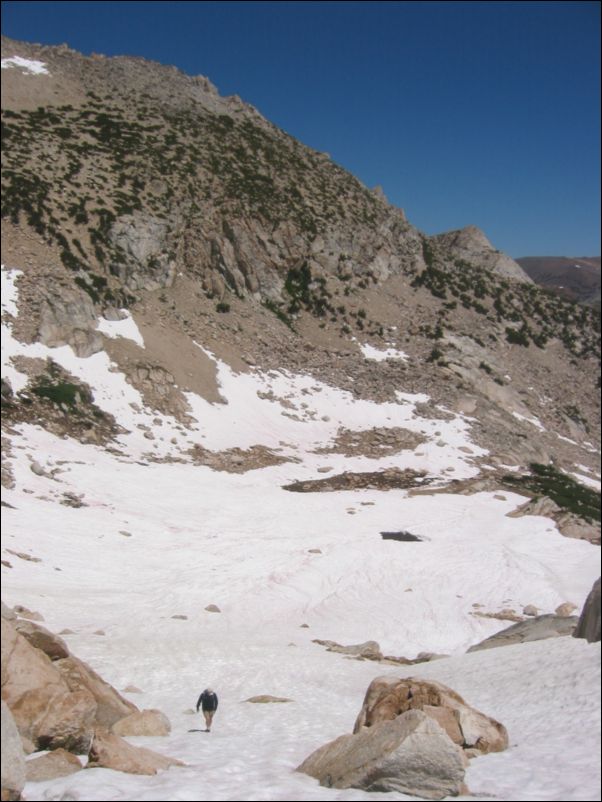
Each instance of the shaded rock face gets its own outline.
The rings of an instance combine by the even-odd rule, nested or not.
[[[42,688],[33,691],[20,699],[12,709],[21,730],[31,741],[37,750],[51,750],[62,748],[78,754],[87,752],[91,741],[96,707],[93,697],[87,691],[69,692],[54,695],[49,698],[46,689]]]
[[[485,649],[544,639],[552,637],[572,635],[578,620],[576,616],[546,614],[517,623],[489,637],[481,642],[470,647],[467,652],[472,652]]]
[[[7,704],[2,700],[1,707],[1,789],[2,800],[18,800],[26,781],[25,758],[21,741],[14,719]]]
[[[437,722],[445,731],[451,740],[463,748],[483,753],[502,751],[508,747],[508,737],[505,727],[493,719],[466,704],[460,695],[441,683],[413,678],[378,677],[371,683],[366,694],[363,705],[354,725],[354,733],[359,733],[364,728],[370,728],[395,719],[410,710],[419,710]]]
[[[15,612],[10,608],[2,600],[1,605],[1,617],[6,620],[12,621],[16,620],[17,616]]]
[[[96,331],[97,317],[92,300],[82,290],[60,287],[60,294],[52,290],[47,290],[41,303],[38,337],[43,344],[53,347],[64,345],[70,345],[78,357],[87,357],[103,349],[103,342],[100,333]]]
[[[113,264],[111,269],[130,290],[154,290],[171,286],[175,273],[175,266],[166,253],[167,223],[151,215],[139,214],[123,216],[113,224],[110,237],[114,245],[126,255],[126,261]]]
[[[410,710],[391,721],[386,721],[353,735],[345,735],[323,746],[307,758],[296,770],[316,778],[322,786],[338,788],[357,788],[368,791],[394,791],[429,799],[439,799],[462,792],[466,760],[460,748],[453,743],[435,720],[419,710]]]
[[[601,638],[601,580],[599,577],[594,584],[587,598],[576,628],[573,634],[575,637],[587,639],[589,643],[596,642],[600,642]]]
[[[52,633],[44,627],[31,621],[17,620],[15,626],[18,632],[25,637],[28,642],[35,648],[39,649],[52,660],[57,660],[69,656],[69,651],[67,646],[63,639]]]

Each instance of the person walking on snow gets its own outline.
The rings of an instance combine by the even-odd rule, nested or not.
[[[206,732],[210,732],[212,721],[218,706],[218,698],[216,693],[210,688],[206,688],[200,695],[196,705],[196,711],[198,712],[201,706],[206,724]]]

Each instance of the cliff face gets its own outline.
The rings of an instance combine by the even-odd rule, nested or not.
[[[132,382],[142,387],[150,371],[176,379],[163,393],[147,387],[154,404],[186,419],[186,403],[182,395],[197,379],[185,375],[181,354],[200,341],[234,365],[245,363],[307,371],[363,397],[392,398],[396,390],[423,391],[461,407],[467,397],[483,422],[482,442],[497,449],[503,445],[520,460],[559,457],[572,447],[552,435],[543,446],[528,424],[523,434],[513,414],[538,417],[547,428],[578,442],[592,438],[598,423],[596,380],[599,352],[596,314],[539,291],[515,262],[496,250],[475,226],[429,238],[412,226],[401,212],[329,159],[288,136],[237,97],[221,98],[207,78],[186,76],[174,68],[132,58],[85,57],[66,47],[45,47],[3,39],[3,262],[24,272],[19,280],[20,308],[13,329],[23,342],[40,341],[52,347],[67,343],[82,358],[106,349]],[[102,321],[122,319],[126,308],[145,333],[145,353],[111,343],[101,333]],[[403,350],[409,357],[405,364],[366,362],[357,343]],[[217,392],[208,377],[201,388],[208,397]]]

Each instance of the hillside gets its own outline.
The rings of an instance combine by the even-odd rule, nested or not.
[[[503,442],[514,441],[515,413],[541,417],[543,425],[573,439],[575,424],[596,431],[599,339],[596,314],[539,292],[512,260],[496,251],[475,227],[429,239],[413,228],[403,215],[332,162],[285,135],[237,98],[221,99],[206,79],[185,76],[172,69],[131,59],[86,58],[67,49],[18,46],[24,57],[47,58],[47,72],[33,76],[15,66],[4,69],[3,154],[4,263],[18,265],[25,256],[30,264],[20,284],[28,315],[18,323],[20,337],[53,345],[69,343],[83,356],[103,348],[96,321],[99,314],[115,319],[124,307],[156,329],[158,319],[185,342],[198,338],[225,357],[227,348],[263,365],[307,369],[358,394],[388,397],[395,382],[448,399],[474,393],[485,409],[501,407],[510,425]],[[358,341],[408,351],[410,359],[402,377],[374,369],[365,378]],[[164,356],[147,346],[145,358],[160,369],[174,371]],[[5,42],[3,54],[13,54],[14,47]],[[336,367],[329,355],[335,350],[340,358]]]
[[[520,265],[535,282],[556,292],[564,297],[581,303],[600,304],[600,257],[524,257],[517,260]]]
[[[324,789],[293,770],[313,749],[350,728],[368,683],[376,674],[419,672],[448,683],[509,726],[512,749],[472,761],[465,777],[474,798],[526,798],[594,799],[599,760],[589,747],[599,723],[587,706],[599,659],[599,647],[569,637],[466,655],[466,649],[530,613],[580,609],[600,569],[599,312],[546,292],[474,226],[430,237],[338,165],[278,129],[238,97],[221,98],[208,79],[135,58],[85,57],[66,47],[46,47],[2,39],[2,369],[3,601],[39,611],[85,661],[130,698],[167,712],[174,730],[157,748],[188,763],[148,779],[99,768],[25,787],[25,798],[193,798],[201,781],[209,799],[369,799],[365,792]],[[218,689],[222,703],[211,738],[195,734],[191,705],[208,684]],[[388,663],[327,654],[317,640],[356,644],[376,639]],[[259,693],[294,698],[294,705],[244,705],[243,700]],[[540,689],[523,683],[518,666],[532,679],[543,661],[548,668]],[[573,687],[575,712],[568,713],[559,689]],[[558,764],[558,751],[575,756],[575,771]],[[426,653],[452,658],[406,666]]]

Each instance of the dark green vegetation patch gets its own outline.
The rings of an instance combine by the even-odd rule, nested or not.
[[[104,412],[94,404],[92,392],[88,386],[76,383],[63,370],[59,365],[49,359],[45,371],[39,374],[32,379],[30,386],[24,393],[18,394],[19,399],[27,403],[28,393],[51,403],[72,415],[86,417],[91,416],[102,419],[106,417]]]
[[[32,392],[39,397],[49,399],[53,404],[66,405],[70,407],[75,407],[83,401],[91,401],[91,398],[82,398],[82,392],[88,395],[81,386],[67,382],[59,382],[55,384],[49,383],[41,382],[32,388]]]
[[[591,522],[601,520],[600,505],[601,500],[600,493],[584,486],[571,477],[558,470],[554,466],[530,463],[530,473],[522,476],[513,474],[505,475],[503,479],[504,484],[518,492],[527,491],[535,497],[547,496],[563,509]]]

